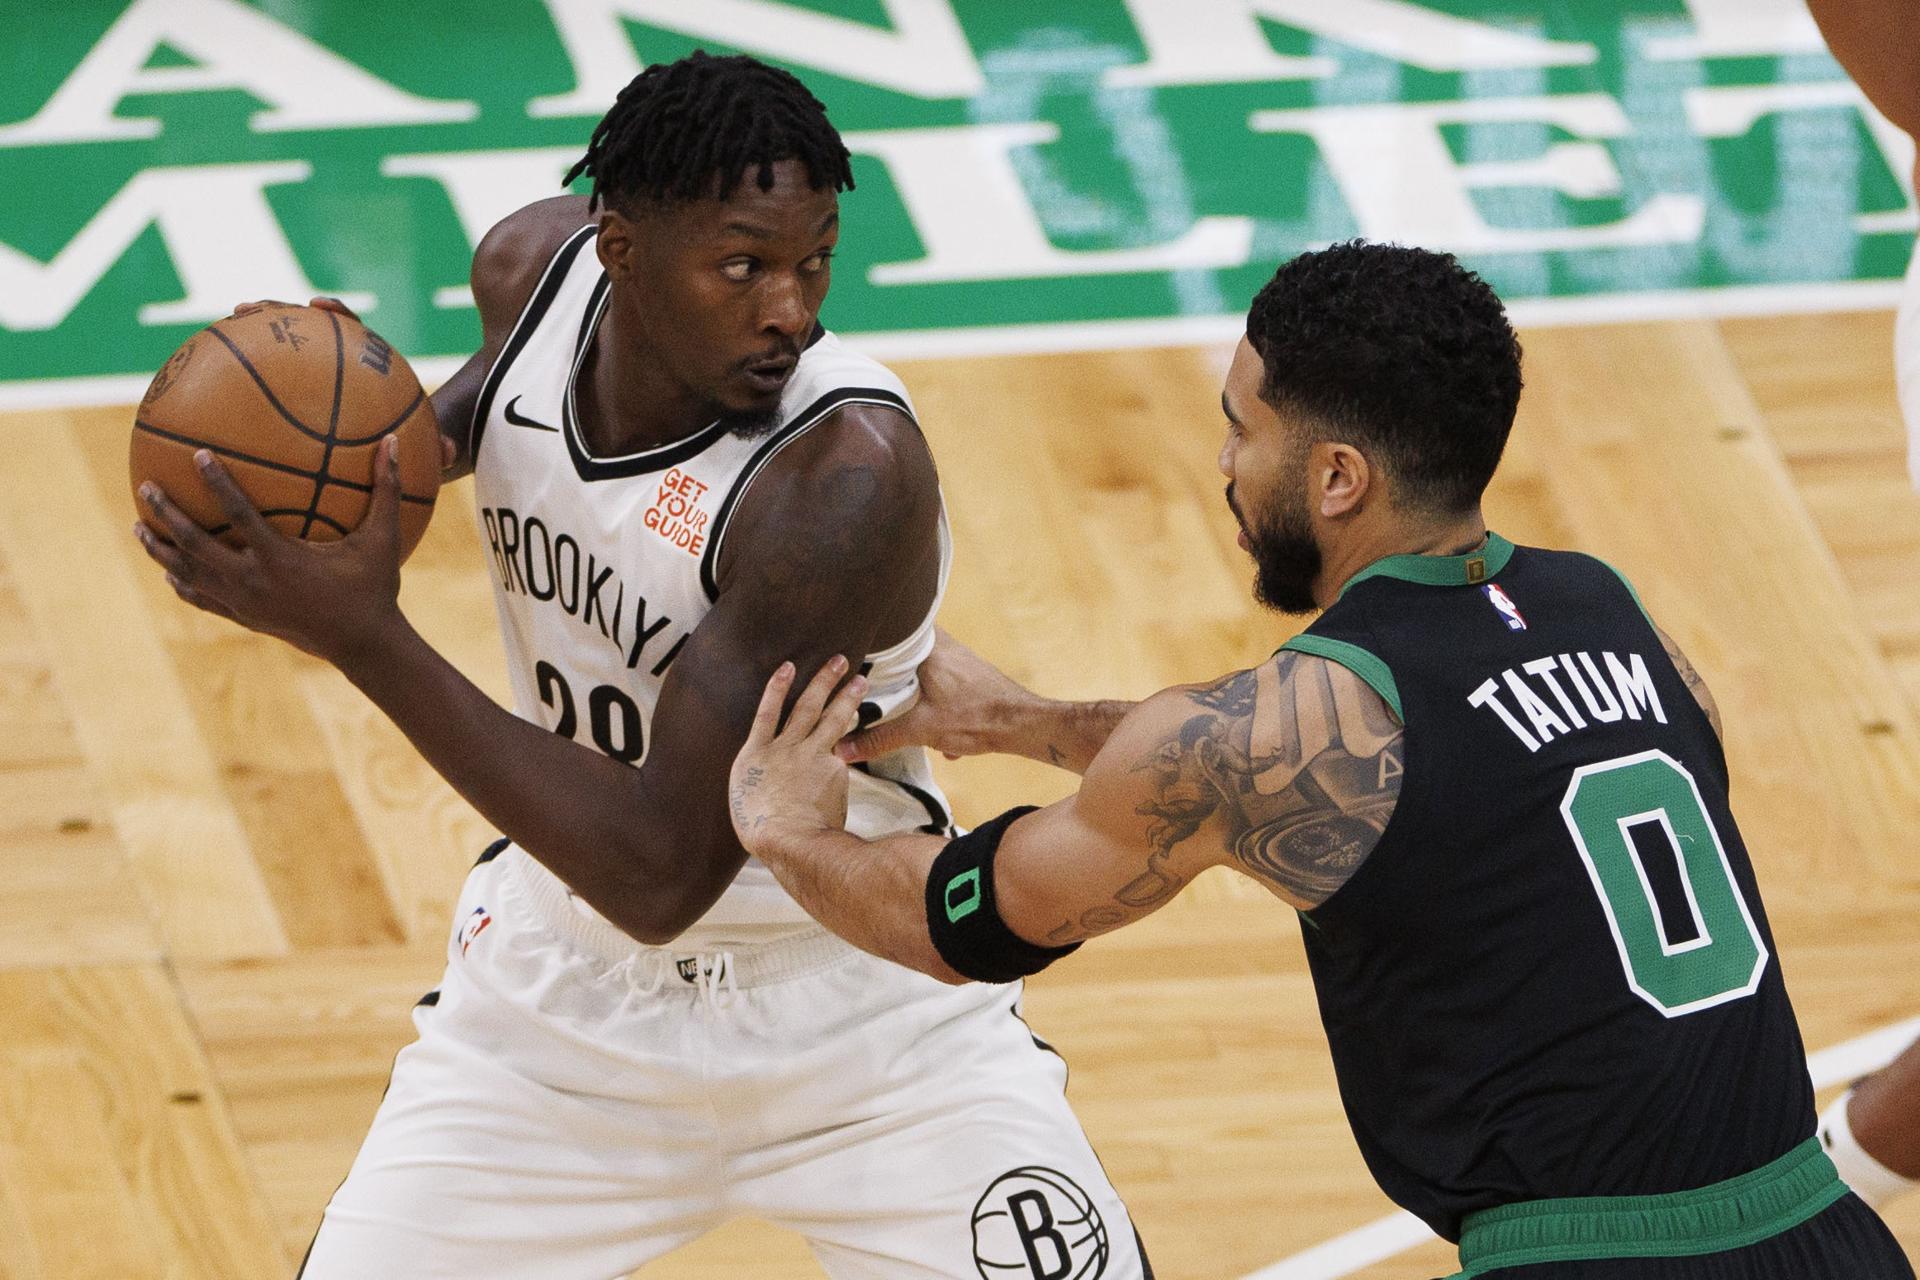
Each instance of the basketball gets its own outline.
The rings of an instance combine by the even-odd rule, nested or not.
[[[140,484],[152,480],[194,521],[216,535],[227,532],[226,514],[192,462],[198,448],[211,449],[274,528],[292,537],[325,542],[343,537],[361,522],[371,502],[373,469],[380,441],[391,432],[399,435],[402,558],[411,553],[426,529],[439,484],[440,448],[436,418],[415,374],[402,356],[353,317],[312,307],[273,303],[247,314],[227,317],[192,336],[160,367],[136,411],[129,466],[138,512],[157,533],[166,536],[138,495]]]

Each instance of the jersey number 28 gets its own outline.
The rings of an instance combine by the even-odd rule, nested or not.
[[[604,754],[623,763],[632,763],[644,755],[644,736],[639,708],[627,693],[613,685],[598,685],[587,696],[589,724],[593,744]],[[574,695],[564,675],[550,663],[540,659],[534,669],[538,694],[543,704],[558,711],[558,720],[552,728],[559,736],[573,739],[578,723],[578,715]]]

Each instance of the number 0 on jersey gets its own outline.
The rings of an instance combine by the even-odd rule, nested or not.
[[[1757,989],[1769,956],[1692,775],[1665,752],[1652,750],[1577,768],[1559,808],[1601,901],[1631,989],[1665,1016],[1679,1017],[1750,995]],[[1665,924],[1652,882],[1635,842],[1636,827],[1648,827],[1641,840],[1671,849],[1677,864],[1680,890],[1692,923]]]

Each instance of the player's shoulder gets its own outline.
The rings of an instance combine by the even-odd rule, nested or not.
[[[903,381],[890,369],[877,360],[848,346],[834,332],[821,328],[802,351],[787,398],[792,407],[790,421],[797,422],[829,412],[837,406],[867,403],[887,407],[910,420],[915,416],[911,398]]]
[[[1526,548],[1528,554],[1527,569],[1534,578],[1588,602],[1592,607],[1611,613],[1618,610],[1621,595],[1631,600],[1633,608],[1651,624],[1653,620],[1633,580],[1616,564],[1600,556],[1579,550]]]
[[[806,494],[833,499],[853,519],[878,519],[887,513],[903,513],[938,501],[938,477],[930,450],[914,419],[903,409],[884,401],[853,399],[833,403],[814,424],[781,446],[754,484],[743,505],[768,509],[785,506],[780,497]]]
[[[775,567],[775,574],[759,573],[760,586],[778,577],[777,585],[798,586],[802,578],[814,579],[814,588],[868,578],[883,564],[915,565],[934,552],[940,526],[941,497],[931,458],[911,421],[896,412],[872,406],[846,406],[821,425],[786,443],[749,481],[729,521],[713,543],[718,590],[725,591],[743,562]]]
[[[1575,586],[1586,586],[1596,582],[1616,582],[1632,587],[1625,575],[1611,562],[1597,555],[1579,549],[1511,543],[1501,539],[1505,552],[1498,563],[1497,577],[1524,574],[1533,579],[1550,583],[1559,582]]]
[[[881,485],[903,496],[937,485],[931,454],[919,427],[907,389],[899,377],[880,362],[847,346],[834,333],[821,329],[805,347],[786,395],[785,421],[779,432],[791,439],[780,447],[771,467],[786,474],[830,472],[847,469],[870,471]]]
[[[1278,794],[1277,780],[1289,777],[1327,750],[1340,746],[1356,757],[1373,755],[1401,741],[1404,731],[1396,710],[1365,676],[1341,663],[1316,654],[1284,648],[1262,662],[1198,683],[1172,686],[1143,700],[1125,717],[1109,740],[1111,759],[1178,771],[1197,760],[1209,770],[1255,768],[1275,783],[1267,793]]]
[[[511,323],[524,307],[553,258],[568,241],[595,222],[584,196],[563,195],[534,202],[508,215],[490,229],[475,250],[471,276],[472,290],[484,323],[490,327]]]
[[[858,549],[859,558],[870,559],[880,550],[912,560],[933,545],[940,518],[941,498],[936,467],[901,380],[877,361],[847,348],[823,329],[806,345],[785,396],[781,424],[763,447],[765,463],[750,468],[723,542],[716,544],[722,583],[742,556],[775,551],[797,539]]]
[[[1330,656],[1284,647],[1262,661],[1203,682],[1172,686],[1144,701],[1138,709],[1144,722],[1163,727],[1200,717],[1216,721],[1248,721],[1275,716],[1296,717],[1303,706],[1314,705],[1335,716],[1343,709],[1354,714],[1378,713],[1376,718],[1385,717],[1392,708],[1364,674]]]
[[[1211,856],[1236,865],[1303,910],[1319,905],[1341,888],[1373,848],[1399,796],[1405,732],[1382,698],[1353,673],[1318,655],[1284,650],[1264,661],[1199,684],[1176,686],[1147,699],[1131,711],[1090,766],[1083,791],[1101,811],[1153,815],[1192,834],[1204,823],[1217,823]],[[1333,851],[1318,837],[1338,835]]]

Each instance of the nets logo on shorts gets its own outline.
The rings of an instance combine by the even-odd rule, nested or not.
[[[1095,1280],[1105,1272],[1110,1252],[1107,1228],[1087,1193],[1065,1174],[1041,1166],[1025,1166],[1004,1173],[990,1185],[975,1206],[972,1216],[975,1263],[983,1280]]]

